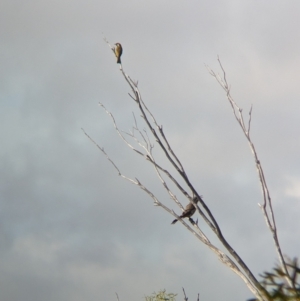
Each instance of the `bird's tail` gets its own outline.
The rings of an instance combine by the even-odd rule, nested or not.
[[[171,224],[175,224],[178,220],[176,219],[174,220],[173,221]]]
[[[117,64],[121,64],[121,59],[122,58],[118,57],[117,62]]]

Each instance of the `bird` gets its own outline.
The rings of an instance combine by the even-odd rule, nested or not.
[[[185,218],[187,217],[189,218],[195,213],[196,209],[193,202],[190,202],[185,208],[183,212],[179,217],[181,218]],[[198,202],[198,198],[196,197],[194,197],[193,200],[196,204]],[[179,219],[175,219],[171,224],[175,224],[178,220]]]
[[[117,63],[120,64],[121,64],[121,56],[123,51],[122,47],[123,46],[119,43],[114,44],[117,46],[114,48],[114,52],[117,58]]]

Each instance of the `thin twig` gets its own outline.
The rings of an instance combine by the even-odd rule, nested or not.
[[[248,126],[247,135],[251,136],[250,135],[250,130],[252,115],[252,109],[253,107],[252,104],[249,112],[249,115]]]
[[[186,294],[184,288],[182,287],[184,295],[184,301],[188,301],[188,297],[187,299]]]

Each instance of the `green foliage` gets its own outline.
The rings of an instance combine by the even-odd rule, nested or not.
[[[300,301],[300,283],[298,277],[300,274],[300,266],[299,268],[297,258],[290,260],[286,263],[288,270],[289,275],[283,271],[281,267],[277,266],[274,268],[272,272],[265,272],[260,276],[264,279],[259,283],[261,284],[263,293],[268,300],[273,301]],[[256,299],[250,299],[254,301],[259,301]],[[290,281],[287,280],[290,279]]]
[[[166,290],[162,290],[157,293],[154,292],[151,296],[146,296],[145,299],[147,301],[176,301],[175,296],[177,296],[177,294],[169,293],[167,295]]]

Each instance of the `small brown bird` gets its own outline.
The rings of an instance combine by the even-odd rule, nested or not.
[[[195,213],[196,209],[193,203],[191,201],[185,208],[183,212],[179,217],[181,218],[185,218],[187,217],[189,218]],[[196,197],[194,197],[193,200],[196,204],[198,202],[198,198]],[[170,224],[175,224],[178,220],[176,219]]]
[[[117,63],[120,64],[121,64],[121,56],[123,51],[122,47],[120,43],[117,43],[115,44],[116,46],[114,49],[115,54],[117,58]]]

